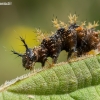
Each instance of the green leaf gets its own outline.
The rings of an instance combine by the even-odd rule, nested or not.
[[[65,64],[65,62],[57,64],[53,67],[52,68],[48,68],[37,73],[31,73],[25,76],[25,75],[10,82],[7,82],[9,83],[2,86],[1,85],[0,92],[0,100],[100,100],[100,55],[96,55],[98,56],[92,56],[79,59],[81,60],[76,60],[68,63],[67,61]]]

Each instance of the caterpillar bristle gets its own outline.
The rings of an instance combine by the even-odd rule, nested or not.
[[[48,39],[49,35],[47,35],[40,30],[41,29],[36,29],[37,37],[37,41],[40,42],[44,39]]]
[[[95,22],[95,20],[93,24],[90,22],[89,21],[88,26],[86,26],[87,29],[91,29],[96,27],[99,26],[98,22],[100,21]]]
[[[63,27],[67,30],[68,29],[68,25],[62,21],[61,21],[56,18],[55,17],[52,21],[54,27],[58,29]]]
[[[72,24],[76,23],[78,16],[77,18],[76,14],[72,15],[71,14],[68,16],[70,24]]]
[[[58,24],[58,19],[56,18],[55,17],[52,21],[53,24],[55,28],[59,29],[60,27],[59,22]]]
[[[95,22],[94,20],[93,27],[95,27],[99,26],[98,22],[100,21]]]
[[[86,21],[83,22],[82,21],[80,26],[83,27],[86,25]]]
[[[65,23],[61,21],[59,21],[59,22],[62,27],[65,26]]]

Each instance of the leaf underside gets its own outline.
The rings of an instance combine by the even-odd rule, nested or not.
[[[0,100],[100,100],[100,55],[96,55],[98,56],[94,56],[83,59],[76,61],[68,63],[64,63],[53,66],[55,67],[49,68],[29,77],[19,81],[8,87],[0,92]]]

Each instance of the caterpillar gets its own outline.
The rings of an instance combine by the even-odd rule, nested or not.
[[[68,16],[70,21],[69,22],[70,24],[68,25],[65,23],[61,21],[58,21],[57,18],[53,19],[52,21],[54,25],[57,29],[57,31],[52,35],[48,37],[46,37],[42,34],[40,34],[38,30],[37,33],[39,33],[40,38],[44,37],[43,38],[39,46],[33,48],[33,49],[28,47],[25,41],[21,36],[20,39],[23,43],[26,49],[26,52],[23,54],[21,54],[13,50],[11,51],[15,54],[21,57],[22,57],[22,63],[24,68],[32,70],[32,66],[34,66],[36,62],[40,62],[42,65],[43,68],[45,66],[45,62],[49,60],[46,58],[50,57],[52,58],[52,62],[54,65],[57,61],[57,59],[61,51],[64,50],[67,52],[68,52],[67,60],[69,60],[72,54],[73,53],[77,53],[77,57],[79,57],[94,49],[97,49],[97,47],[100,41],[99,36],[99,31],[97,31],[96,32],[95,27],[98,26],[98,21],[97,24],[94,20],[94,23],[88,23],[88,26],[85,26],[86,22],[81,23],[81,25],[76,24],[77,18],[76,14],[72,15],[71,14]]]

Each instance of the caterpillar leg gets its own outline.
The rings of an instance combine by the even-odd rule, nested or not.
[[[48,63],[49,67],[52,67],[52,64],[47,60],[46,62]]]
[[[69,50],[67,58],[67,61],[69,61],[71,57],[75,57],[77,54],[77,52],[76,47],[73,47],[73,49]]]
[[[55,65],[57,61],[57,57],[52,57],[52,62],[51,64],[48,60],[46,61],[49,65],[49,67],[53,67],[54,65],[54,63]]]
[[[69,61],[73,52],[75,52],[73,49],[71,50],[69,50],[67,58],[67,61]]]
[[[56,65],[58,58],[57,60],[58,56],[54,56],[52,59],[52,65],[53,67],[55,63]]]
[[[48,59],[46,59],[44,62],[42,62],[42,68],[44,68],[47,67],[45,66],[45,63],[48,63],[49,67],[52,67],[52,64],[48,61]],[[48,67],[48,66],[47,66]]]

